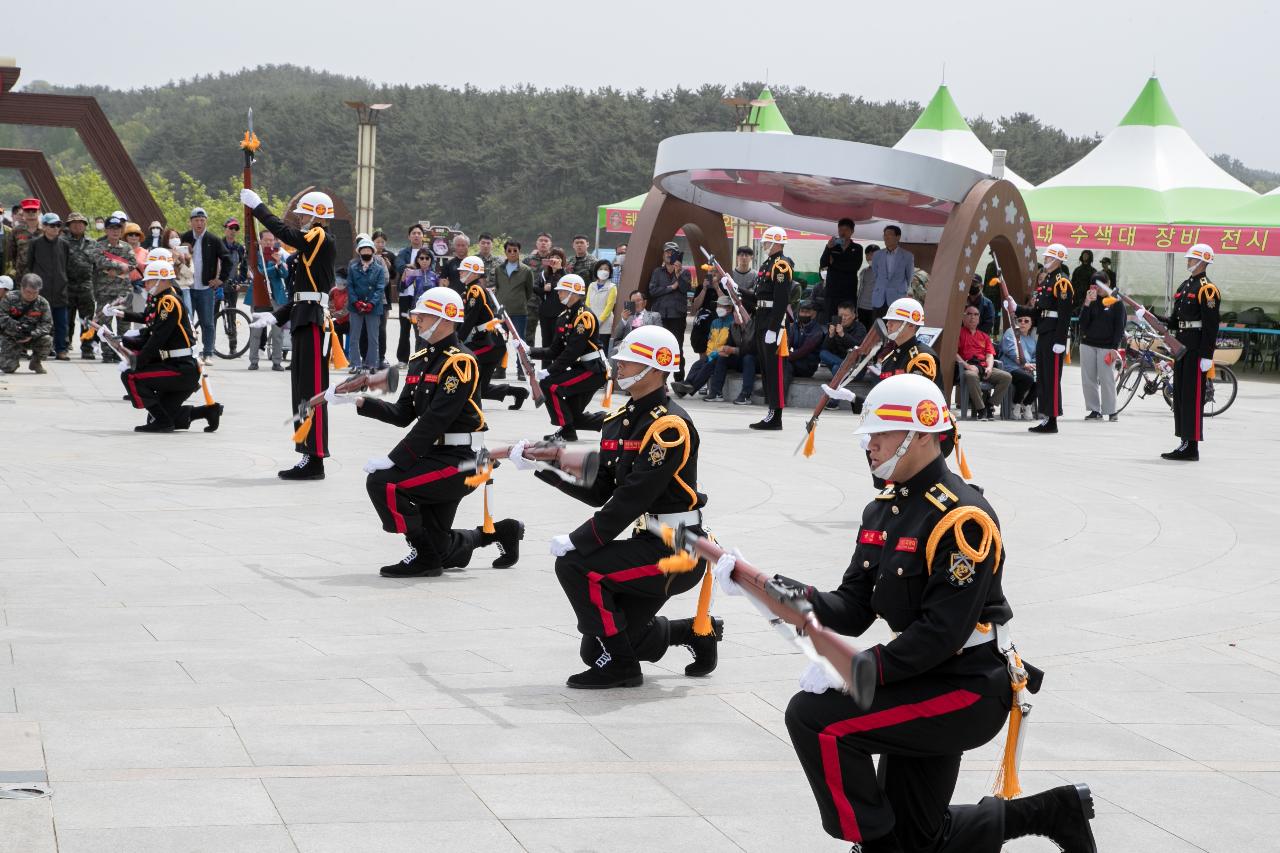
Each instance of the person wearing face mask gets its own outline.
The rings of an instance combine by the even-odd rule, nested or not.
[[[1203,421],[1204,389],[1213,368],[1213,358],[1220,320],[1221,294],[1217,286],[1207,279],[1207,267],[1215,260],[1212,248],[1205,244],[1195,244],[1186,253],[1188,277],[1174,294],[1170,328],[1185,348],[1174,361],[1173,404],[1175,435],[1182,441],[1175,450],[1161,454],[1162,458],[1173,461],[1197,461],[1199,457],[1198,445],[1203,439]]]
[[[372,397],[336,394],[332,387],[324,394],[329,404],[355,403],[359,415],[409,430],[387,455],[370,459],[365,466],[367,492],[385,531],[405,536],[410,551],[402,560],[380,568],[382,577],[439,577],[446,568],[467,567],[474,550],[495,543],[501,552],[493,567],[504,568],[517,564],[524,525],[516,519],[504,519],[493,524],[493,533],[482,528],[454,529],[452,525],[461,500],[476,488],[466,482],[474,467],[486,424],[479,400],[480,368],[473,354],[459,341],[456,331],[464,315],[463,300],[450,286],[428,288],[410,313],[424,346],[411,356],[398,398],[394,403]]]
[[[558,320],[563,310],[563,305],[558,297],[557,284],[561,277],[565,275],[566,253],[559,247],[552,247],[541,260],[539,268],[535,272],[535,292],[538,298],[537,313],[537,322],[541,337],[543,348],[549,347],[553,340]],[[526,343],[532,342],[534,338],[531,332],[525,336]]]
[[[686,646],[694,656],[684,673],[689,676],[707,676],[717,667],[717,645],[723,634],[723,621],[712,618],[699,634],[692,619],[670,620],[657,614],[671,597],[696,587],[706,568],[666,576],[656,564],[672,553],[662,540],[636,523],[638,518],[701,532],[706,495],[698,491],[697,469],[700,440],[691,416],[667,394],[666,379],[678,368],[679,350],[675,335],[659,325],[636,328],[619,344],[615,385],[631,399],[603,419],[598,473],[590,486],[570,484],[548,471],[538,470],[534,476],[598,510],[572,532],[553,537],[550,544],[556,575],[575,613],[582,638],[578,654],[588,669],[568,678],[567,686],[576,689],[604,689],[642,685],[641,661],[658,662],[672,646]],[[527,440],[513,445],[508,458],[519,471],[534,467],[523,455]],[[622,533],[635,526],[630,538],[618,540]]]
[[[595,316],[597,321],[599,346],[602,351],[608,352],[612,328],[614,324],[614,308],[617,296],[617,286],[613,279],[613,264],[607,260],[599,260],[594,265],[588,285],[586,304]]]
[[[488,286],[485,263],[481,257],[473,255],[462,260],[458,267],[460,282],[464,289],[465,309],[463,321],[458,331],[458,336],[477,359],[480,373],[480,398],[502,402],[507,396],[513,396],[514,402],[509,409],[520,409],[530,392],[526,388],[504,384],[492,384],[493,374],[507,356],[507,340],[502,330],[503,324],[495,307],[495,298]]]
[[[163,242],[163,233],[164,229],[159,221],[152,221],[149,226],[148,231],[142,242],[143,248],[150,250],[150,249],[166,247]]]
[[[1067,349],[1067,343],[1074,298],[1074,289],[1070,279],[1061,270],[1067,256],[1065,245],[1054,243],[1044,250],[1044,277],[1036,287],[1032,307],[1014,306],[1016,316],[1031,316],[1037,331],[1036,359],[1037,407],[1045,420],[1027,430],[1034,433],[1057,433],[1057,418],[1062,415],[1061,372]]]
[[[940,388],[920,375],[897,375],[879,384],[867,395],[862,422],[854,434],[864,438],[878,475],[891,482],[864,510],[852,557],[838,590],[826,591],[783,579],[796,596],[808,601],[822,626],[852,637],[861,636],[881,617],[893,636],[860,652],[838,684],[817,664],[806,670],[784,716],[788,732],[817,803],[824,831],[864,853],[998,853],[1004,841],[1031,835],[1045,836],[1068,853],[1096,853],[1098,848],[1089,823],[1095,808],[1088,784],[1068,784],[1014,800],[1019,736],[1007,738],[997,796],[972,805],[950,805],[964,754],[996,739],[1007,721],[1022,734],[1026,694],[1038,692],[1044,673],[1020,658],[1009,630],[1013,611],[1001,587],[1010,570],[997,515],[981,491],[947,468],[938,441],[951,420]],[[728,594],[737,591],[731,574],[737,555],[725,554],[713,573]],[[843,690],[862,669],[874,672],[873,688],[850,695]]]
[[[271,212],[252,189],[243,189],[240,195],[241,202],[251,210],[255,218],[281,242],[297,249],[298,260],[297,273],[293,276],[291,302],[275,312],[255,313],[254,325],[262,327],[290,324],[292,341],[291,372],[291,409],[298,427],[297,414],[300,404],[323,391],[328,385],[330,333],[327,316],[328,294],[335,280],[335,244],[325,224],[334,214],[332,199],[324,192],[310,191],[301,197],[294,211],[300,218],[299,227],[289,226]],[[295,451],[302,456],[295,466],[278,471],[279,478],[289,480],[324,479],[324,458],[330,454],[328,407],[320,406],[315,411],[312,426],[302,441],[295,444]]]
[[[357,257],[348,264],[347,276],[351,313],[347,340],[352,373],[363,370],[370,372],[376,370],[379,362],[378,347],[387,278],[387,267],[377,258],[375,245],[369,238],[364,238],[357,244]],[[365,343],[364,351],[360,352],[362,339]]]
[[[176,277],[175,281],[183,302],[189,313],[193,310],[191,295],[195,275],[191,254],[191,246],[182,243],[179,232],[172,228],[167,228],[163,236],[164,246],[170,250]]]
[[[714,375],[716,362],[721,356],[720,350],[730,343],[734,318],[732,312],[732,299],[727,295],[722,295],[717,298],[714,315],[707,332],[707,343],[703,355],[689,370],[684,381],[672,381],[671,389],[681,398],[696,394]]]
[[[826,330],[818,318],[817,304],[810,300],[802,300],[797,309],[797,321],[790,326],[789,337],[791,351],[787,359],[789,372],[795,377],[808,378],[814,376],[820,364],[819,354],[826,336]]]
[[[767,254],[760,266],[754,291],[754,310],[753,317],[756,358],[762,369],[765,398],[768,411],[763,419],[749,425],[752,430],[782,430],[781,416],[785,403],[784,356],[779,353],[780,337],[783,333],[793,281],[794,264],[783,253],[787,236],[784,228],[774,227],[766,230],[762,238],[762,248]]]
[[[121,340],[137,354],[134,367],[121,370],[121,380],[135,408],[147,410],[147,422],[134,428],[139,433],[166,433],[188,428],[194,420],[206,420],[205,433],[218,430],[224,407],[218,403],[194,407],[183,403],[200,385],[200,370],[192,350],[193,332],[189,317],[173,285],[174,275],[172,264],[162,259],[146,263],[143,280],[148,302],[141,313],[125,312],[108,305],[103,314],[145,323],[144,327],[135,335],[131,333]]]
[[[586,285],[580,276],[571,273],[558,278],[555,290],[562,312],[556,321],[550,343],[547,347],[530,349],[530,357],[542,359],[548,367],[538,370],[537,377],[547,401],[547,407],[552,423],[559,429],[545,438],[567,441],[577,441],[576,426],[593,429],[592,421],[584,416],[585,409],[595,392],[605,384],[606,367],[603,353],[596,338],[598,328],[595,316],[585,305]]]

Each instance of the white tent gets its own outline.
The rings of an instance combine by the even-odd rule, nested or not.
[[[961,114],[946,85],[942,84],[915,123],[893,147],[897,149],[927,156],[964,166],[986,174],[992,171],[992,152],[979,140]],[[1021,189],[1029,189],[1031,184],[1006,167],[1005,177]]]

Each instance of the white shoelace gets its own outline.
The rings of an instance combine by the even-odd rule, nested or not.
[[[308,454],[303,454],[299,462],[295,466],[295,468],[299,469],[307,467],[310,458]]]
[[[407,565],[412,563],[418,555],[416,547],[411,546],[409,552],[401,561],[401,563]]]

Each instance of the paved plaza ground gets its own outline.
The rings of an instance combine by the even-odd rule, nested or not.
[[[716,610],[727,622],[720,669],[708,680],[685,679],[683,650],[646,669],[642,689],[582,694],[562,686],[579,665],[573,619],[554,576],[546,540],[581,523],[587,508],[508,466],[497,473],[497,515],[519,515],[529,527],[518,567],[489,569],[495,550],[478,551],[474,566],[435,579],[383,580],[376,568],[403,555],[403,541],[380,530],[365,493],[361,464],[393,446],[396,429],[335,410],[327,480],[287,485],[274,472],[290,462],[287,374],[243,371],[244,361],[217,363],[210,372],[227,412],[220,432],[138,436],[114,367],[77,361],[0,379],[0,782],[49,782],[50,799],[0,800],[2,853],[378,851],[843,851],[849,846],[827,837],[785,732],[782,712],[806,663],[741,599],[718,598]],[[1117,424],[1082,423],[1077,371],[1064,376],[1068,411],[1059,436],[1030,436],[1021,422],[962,425],[973,472],[1002,518],[1008,555],[1003,584],[1015,612],[1012,627],[1025,658],[1048,671],[1033,712],[1023,766],[1026,790],[1086,780],[1096,795],[1101,851],[1274,851],[1280,816],[1280,588],[1277,563],[1280,385],[1246,380],[1230,413],[1209,423],[1201,464],[1163,463],[1157,454],[1174,446],[1171,414],[1158,399],[1135,404]],[[839,582],[871,484],[846,411],[825,416],[812,460],[792,456],[804,414],[789,411],[785,433],[746,431],[761,409],[689,403],[703,439],[699,484],[709,495],[708,526],[758,564],[830,589]],[[1002,738],[966,757],[956,800],[973,801],[989,788]],[[548,432],[544,411],[491,411],[491,443]],[[460,524],[480,522],[479,495],[462,503]],[[1054,849],[1041,839],[1009,844],[1016,853]],[[692,593],[671,603],[670,615],[690,615]],[[888,638],[881,622],[866,641]]]

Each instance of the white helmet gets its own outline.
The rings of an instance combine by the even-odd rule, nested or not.
[[[332,219],[334,214],[333,202],[330,196],[323,192],[313,190],[304,194],[298,203],[293,212],[299,214],[311,215],[321,219]]]
[[[485,268],[483,260],[474,254],[466,257],[458,264],[458,274],[469,273],[479,276],[485,276]]]
[[[172,252],[167,248],[157,247],[148,250],[147,263],[158,261],[172,262]]]
[[[663,372],[674,373],[679,369],[680,363],[679,346],[673,333],[659,325],[645,325],[631,330],[620,344],[614,357],[616,361],[627,361],[645,365]]]
[[[464,309],[461,297],[450,287],[439,286],[431,288],[424,292],[410,314],[424,314],[437,317],[454,322],[460,322],[463,316]]]
[[[1190,247],[1186,253],[1184,258],[1191,258],[1209,265],[1214,262],[1214,254],[1213,250],[1208,244],[1198,243]]]
[[[924,321],[924,308],[917,300],[907,297],[897,299],[891,303],[885,316],[886,322],[893,321],[903,321],[918,326],[922,326]]]
[[[785,244],[787,241],[787,233],[785,229],[781,227],[774,226],[767,229],[763,232],[761,239],[761,243]]]
[[[941,433],[950,431],[952,424],[948,407],[941,391],[936,384],[925,377],[913,374],[899,374],[883,380],[873,387],[863,402],[863,418],[855,434],[870,434],[902,430],[914,432]]]
[[[149,261],[144,269],[143,280],[147,281],[172,280],[176,277],[172,265],[169,261],[161,260]]]
[[[1046,247],[1043,253],[1043,257],[1045,261],[1052,260],[1056,260],[1064,264],[1068,258],[1067,250],[1063,244],[1057,243],[1053,243]]]
[[[555,290],[568,292],[578,295],[585,295],[586,291],[586,285],[582,277],[576,274],[570,273],[561,277],[556,285]]]

